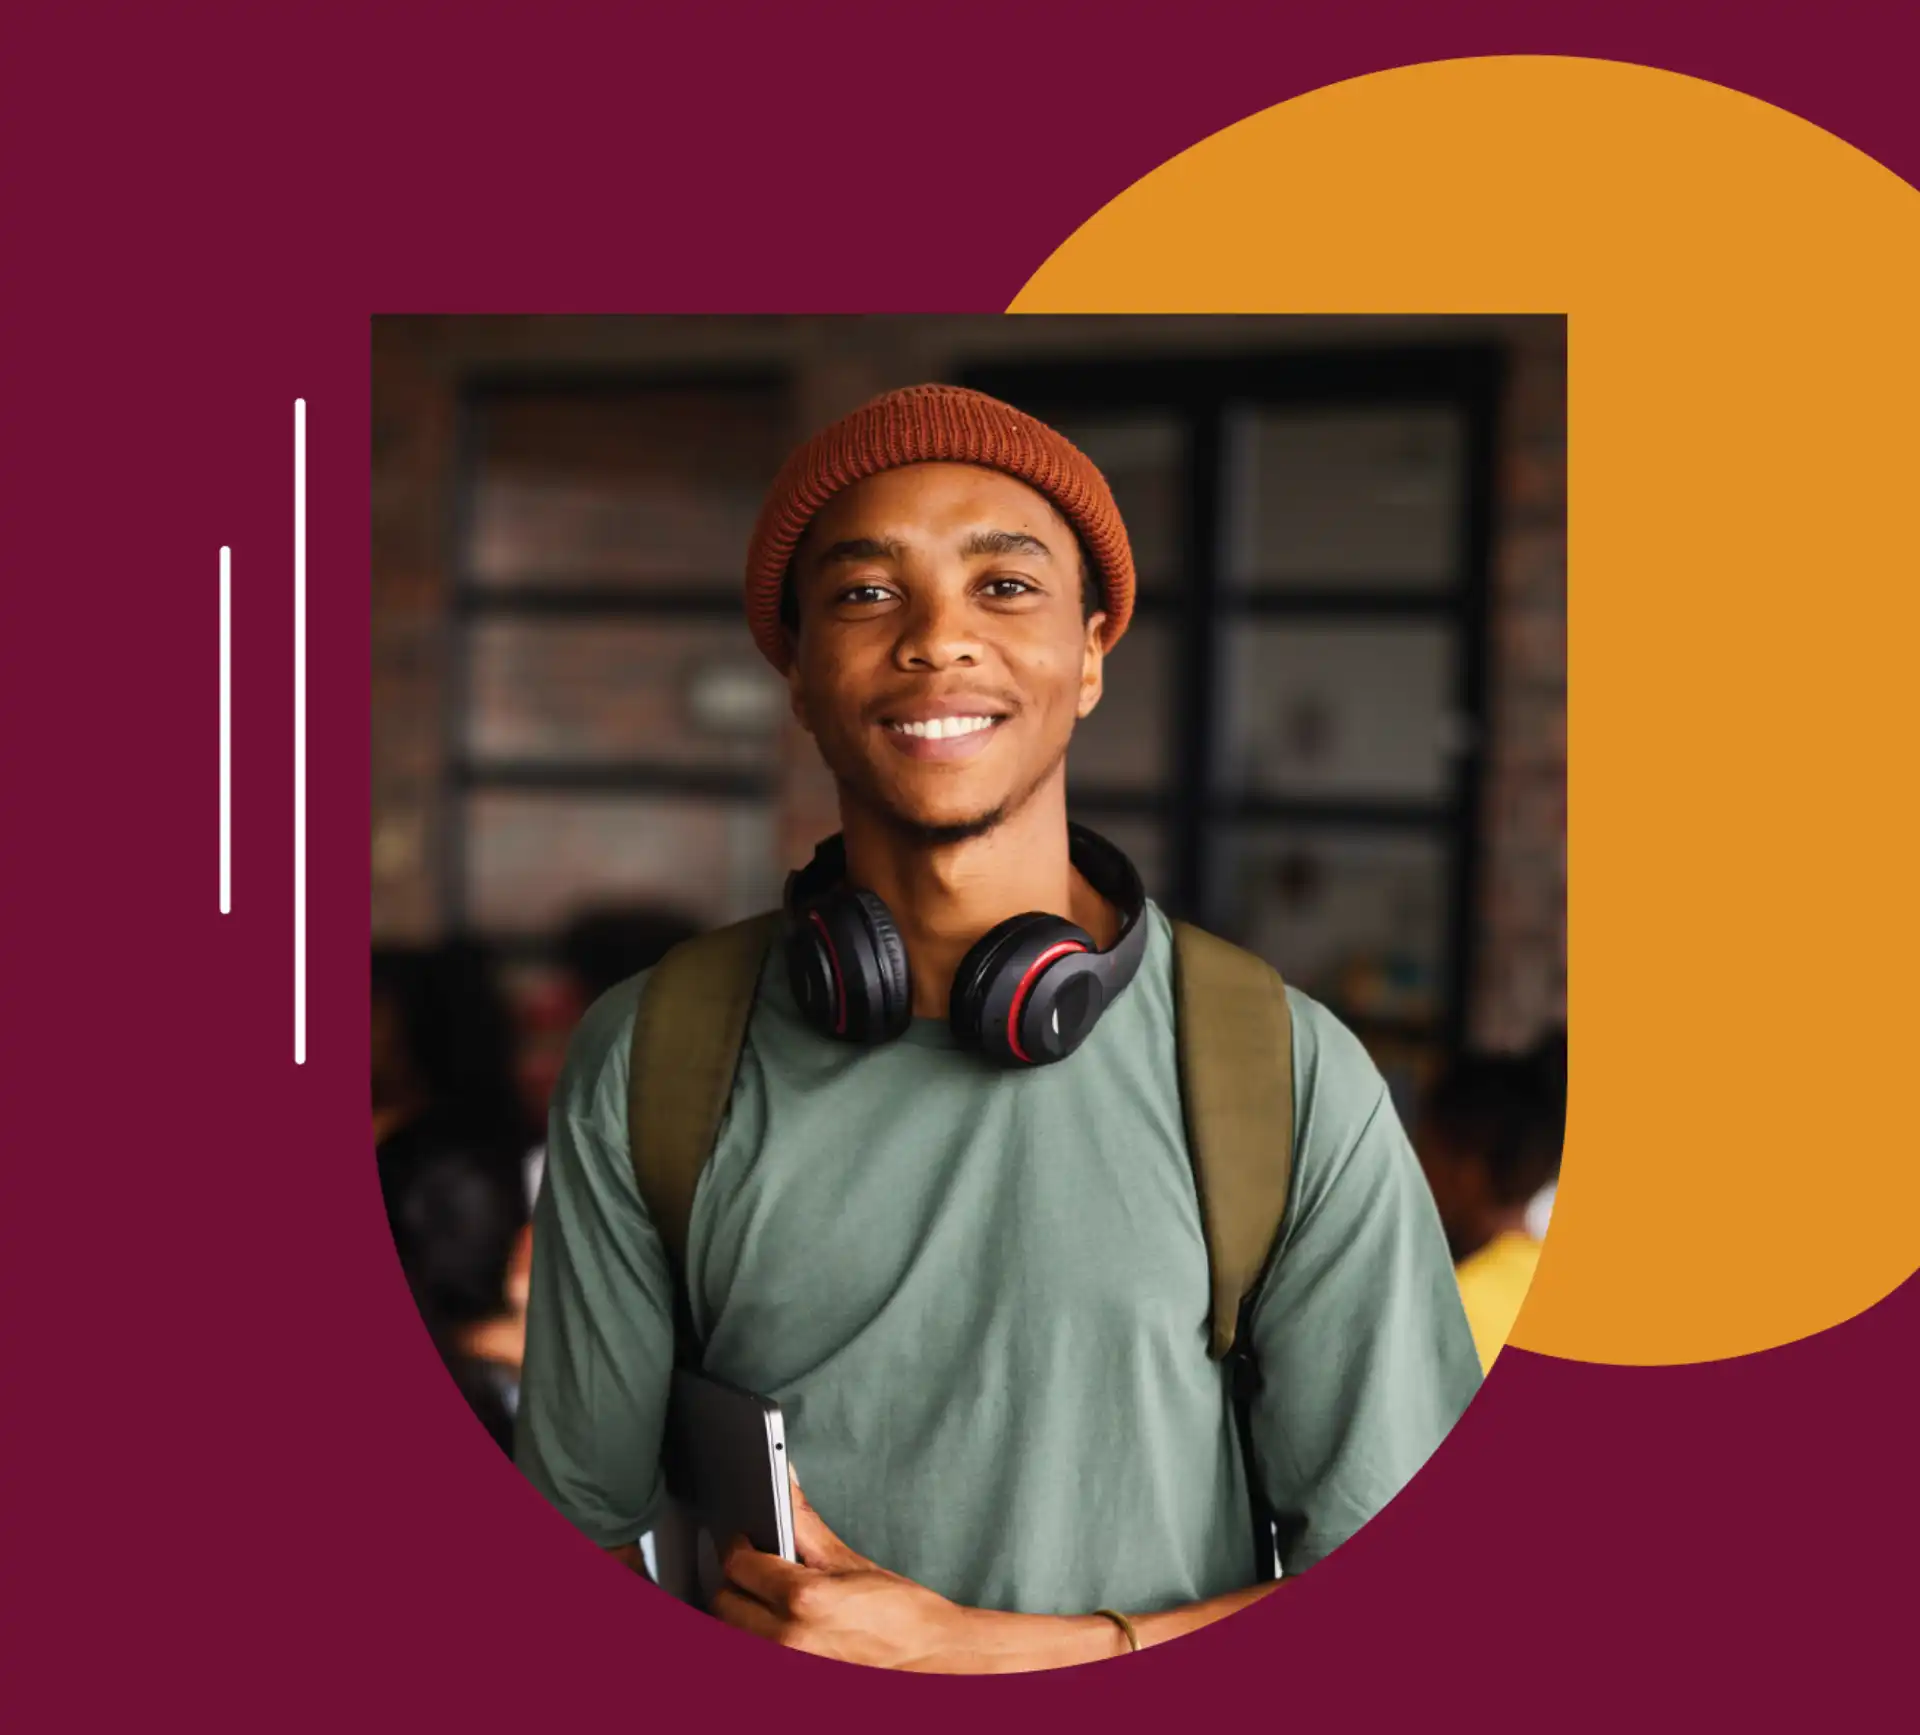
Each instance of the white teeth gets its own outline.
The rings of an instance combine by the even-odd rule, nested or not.
[[[921,738],[940,739],[962,736],[990,727],[996,719],[989,717],[952,717],[919,722],[894,723],[889,726],[901,732]]]

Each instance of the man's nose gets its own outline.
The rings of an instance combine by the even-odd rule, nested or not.
[[[964,596],[943,591],[921,595],[910,604],[896,648],[896,661],[899,667],[927,672],[954,666],[974,666],[981,660],[982,650],[975,623]]]

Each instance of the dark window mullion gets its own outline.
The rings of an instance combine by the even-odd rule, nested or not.
[[[1297,617],[1320,622],[1374,622],[1385,619],[1457,623],[1461,605],[1457,590],[1416,590],[1381,586],[1362,588],[1325,587],[1242,593],[1233,596],[1223,604],[1223,612],[1252,618]]]
[[[1444,971],[1443,1008],[1446,1047],[1457,1053],[1466,1047],[1473,980],[1472,936],[1482,843],[1480,807],[1487,726],[1489,591],[1493,537],[1493,500],[1497,461],[1497,421],[1505,367],[1503,354],[1475,353],[1475,366],[1460,398],[1467,425],[1466,465],[1462,481],[1462,513],[1456,555],[1458,575],[1456,713],[1468,729],[1453,769],[1455,812],[1450,860],[1449,914]]]
[[[1226,586],[1221,568],[1225,549],[1225,409],[1217,403],[1187,409],[1182,544],[1187,575],[1185,628],[1180,637],[1180,677],[1175,686],[1179,733],[1172,817],[1171,883],[1176,911],[1205,926],[1211,923],[1213,894],[1206,877],[1208,810],[1213,791],[1213,766],[1219,707],[1220,626],[1219,605]]]
[[[1205,817],[1214,827],[1256,824],[1306,827],[1427,832],[1449,843],[1456,812],[1452,802],[1400,801],[1360,798],[1281,797],[1221,794],[1205,804]]]
[[[470,732],[471,685],[468,600],[473,588],[472,553],[479,481],[480,411],[474,394],[465,390],[456,395],[453,479],[448,515],[452,551],[452,608],[439,631],[446,675],[441,705],[442,765],[451,768],[462,762]],[[440,780],[439,867],[442,927],[453,935],[465,934],[468,922],[468,857],[466,804],[456,778],[444,772]]]
[[[742,592],[738,587],[709,589],[692,586],[647,590],[589,586],[538,586],[519,584],[507,587],[467,587],[461,596],[464,613],[482,618],[523,620],[556,619],[619,622],[695,618],[732,620],[742,615]]]
[[[768,800],[778,795],[776,776],[773,772],[675,766],[656,762],[606,761],[480,761],[460,761],[451,768],[454,785],[464,794],[488,790],[540,793],[666,795],[728,800]]]

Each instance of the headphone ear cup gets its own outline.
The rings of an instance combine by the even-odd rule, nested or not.
[[[872,961],[871,987],[865,1012],[864,1041],[890,1040],[903,1033],[911,1017],[912,996],[910,971],[902,939],[883,900],[870,891],[856,887],[848,893],[848,901],[858,911],[870,944]]]
[[[864,891],[846,890],[821,899],[804,909],[789,931],[786,956],[794,996],[807,1020],[826,1035],[854,1043],[868,1044],[886,1041],[902,1033],[911,1015],[911,987],[903,945],[882,900]]]
[[[822,919],[811,909],[790,924],[786,938],[785,951],[789,985],[795,1002],[808,1023],[828,1035],[844,1033],[842,974],[837,957],[837,949],[830,942]]]
[[[1031,913],[1009,918],[988,931],[969,951],[958,968],[949,1003],[949,1022],[959,1044],[1010,1064],[1036,1064],[1033,1054],[1022,1054],[1009,1027],[1020,1004],[1030,995],[1048,953],[1090,952],[1096,949],[1090,934],[1057,916]]]
[[[1029,925],[1055,918],[1025,914],[1006,919],[982,935],[960,961],[949,996],[949,1024],[960,1045],[975,1050],[982,1048],[981,1020],[984,1001],[999,961],[1004,957],[1007,949]]]

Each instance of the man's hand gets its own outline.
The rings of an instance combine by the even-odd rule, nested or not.
[[[736,1537],[722,1561],[729,1582],[716,1596],[712,1611],[729,1624],[791,1648],[855,1663],[922,1672],[995,1673],[1062,1667],[1125,1654],[1130,1647],[1117,1625],[1101,1615],[1053,1616],[978,1609],[960,1605],[863,1557],[835,1536],[792,1480],[797,1565],[759,1552]],[[1248,1606],[1279,1587],[1269,1582],[1180,1607],[1137,1616],[1134,1622],[1143,1647],[1167,1641]]]
[[[733,1540],[722,1561],[728,1582],[716,1596],[712,1612],[729,1624],[798,1650],[865,1665],[928,1672],[952,1672],[966,1670],[964,1634],[974,1613],[864,1558],[837,1537],[816,1513],[793,1478],[794,1533],[800,1565],[754,1550],[742,1537]]]

